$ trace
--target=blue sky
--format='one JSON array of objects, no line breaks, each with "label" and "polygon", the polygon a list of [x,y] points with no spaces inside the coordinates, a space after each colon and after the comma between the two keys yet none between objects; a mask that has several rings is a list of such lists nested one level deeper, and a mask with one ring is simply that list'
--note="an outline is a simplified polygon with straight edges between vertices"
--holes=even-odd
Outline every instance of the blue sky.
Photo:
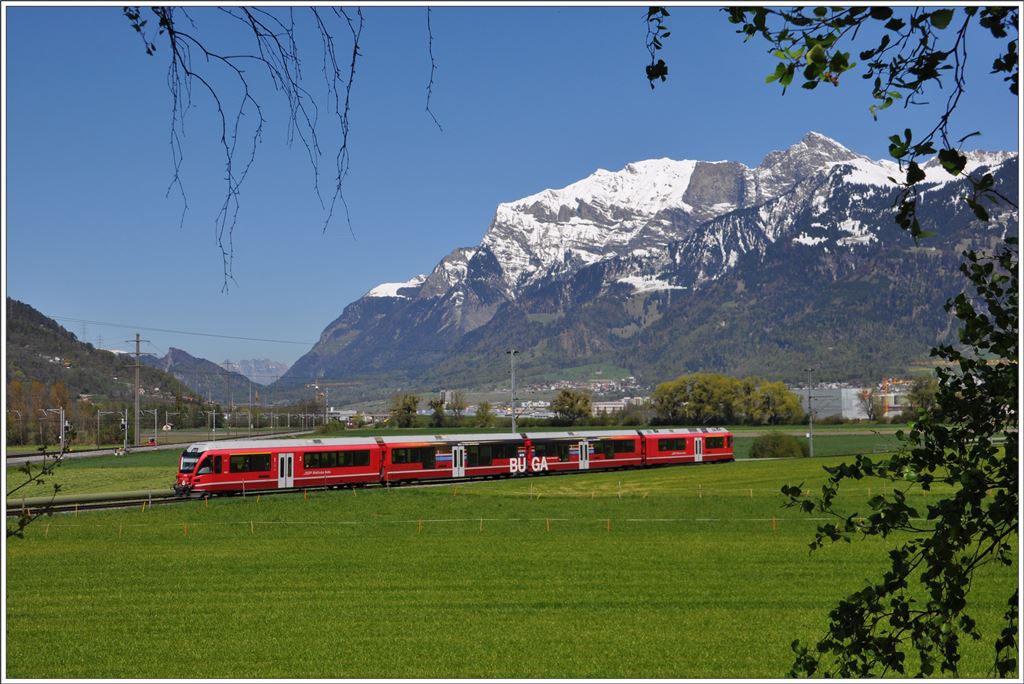
[{"label": "blue sky", "polygon": [[[763,80],[775,65],[763,42],[744,43],[722,13],[712,8],[672,8],[664,54],[670,79],[652,92],[645,78],[644,7],[438,7],[431,12],[437,70],[431,105],[444,130],[440,132],[423,109],[430,70],[424,7],[368,8],[352,98],[349,174],[345,191],[351,213],[352,232],[340,214],[322,231],[325,215],[313,190],[311,166],[301,145],[287,145],[287,116],[278,98],[264,87],[259,95],[267,121],[254,164],[243,186],[234,245],[234,284],[222,293],[221,257],[214,241],[214,219],[224,194],[211,102],[196,90],[186,121],[182,175],[189,207],[181,226],[181,196],[166,193],[172,172],[166,44],[151,58],[117,6],[31,7],[5,5],[5,10],[5,294],[23,300],[93,344],[124,349],[137,330],[147,341],[143,350],[162,355],[171,345],[211,360],[269,358],[290,364],[304,353],[345,306],[376,285],[428,272],[452,249],[479,243],[499,203],[573,182],[601,168],[615,170],[643,158],[734,159],[754,167],[769,151],[785,148],[813,129],[873,158],[886,158],[887,136],[908,126],[919,130],[934,120],[934,108],[893,109],[872,121],[868,85],[854,74],[840,88],[792,89],[785,95]],[[982,38],[971,53],[969,89],[955,123],[963,133],[983,129],[975,148],[1018,149],[1018,103],[989,72],[991,40]],[[199,35],[212,44],[238,49],[216,9],[192,8]],[[310,86],[318,84],[319,44],[302,44]],[[332,183],[332,132],[325,130],[324,186]],[[347,61],[352,46],[347,29],[338,28],[339,56]],[[288,344],[188,335],[184,332],[300,342]]]}]

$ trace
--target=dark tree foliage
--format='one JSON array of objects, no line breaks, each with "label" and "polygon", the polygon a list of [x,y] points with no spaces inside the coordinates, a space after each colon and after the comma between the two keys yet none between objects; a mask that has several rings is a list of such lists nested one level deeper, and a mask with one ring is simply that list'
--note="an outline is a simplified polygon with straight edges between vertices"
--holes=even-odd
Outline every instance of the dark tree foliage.
[{"label": "dark tree foliage", "polygon": [[592,415],[592,401],[589,392],[567,389],[561,389],[549,406],[556,416],[555,422],[559,424],[570,425],[578,424]]},{"label": "dark tree foliage", "polygon": [[1019,13],[1017,6],[945,8],[915,7],[898,16],[890,6],[844,8],[814,7],[783,9],[741,7],[727,9],[730,19],[748,39],[759,36],[767,41],[779,63],[765,81],[779,83],[785,92],[799,72],[806,90],[826,82],[838,87],[841,76],[858,65],[843,48],[843,39],[853,40],[864,25],[875,21],[885,29],[877,45],[859,52],[864,79],[872,81],[872,116],[902,100],[905,107],[922,103],[926,87],[950,85],[943,113],[930,131],[916,139],[910,128],[890,137],[889,151],[905,173],[900,192],[897,198],[897,223],[916,238],[927,237],[917,217],[918,183],[926,178],[917,160],[935,155],[947,173],[969,179],[974,192],[965,200],[979,219],[988,220],[988,204],[1010,201],[995,190],[991,173],[973,176],[964,172],[967,162],[960,145],[980,132],[974,131],[957,138],[949,123],[966,89],[965,71],[968,52],[967,31],[975,21],[997,40],[1008,39],[1004,53],[993,62],[993,73],[1004,74],[1011,93],[1018,93],[1017,22]]},{"label": "dark tree foliage", "polygon": [[[928,676],[937,670],[956,677],[963,638],[981,639],[966,599],[975,573],[983,564],[1012,564],[1018,537],[1018,361],[1019,345],[1018,253],[1015,239],[1009,241],[993,258],[966,251],[962,271],[975,289],[975,295],[962,293],[946,305],[962,323],[959,347],[941,346],[932,354],[949,365],[938,367],[938,387],[932,412],[923,412],[907,433],[897,433],[905,446],[894,456],[877,460],[862,456],[853,463],[824,469],[830,474],[818,497],[804,497],[802,485],[783,488],[791,507],[836,516],[838,521],[820,526],[810,548],[817,549],[827,541],[850,541],[855,535],[887,537],[901,532],[911,536],[890,552],[891,566],[881,579],[846,597],[830,614],[829,633],[812,648],[794,641],[796,661],[790,675],[858,677],[905,673],[907,647],[917,654],[919,673]],[[876,476],[892,482],[891,494],[879,495],[869,501],[870,513],[839,513],[835,504],[842,481]],[[1008,598],[1002,633],[994,642],[994,670],[1000,676],[1014,676],[1017,667],[1018,595],[1016,588]],[[920,509],[909,502],[914,489],[929,491],[937,482],[954,488],[952,494]],[[913,598],[915,587],[925,588],[923,598]]]},{"label": "dark tree foliage", "polygon": [[[827,470],[830,475],[819,496],[804,496],[802,485],[782,488],[791,507],[832,516],[838,521],[820,525],[810,549],[818,549],[826,542],[873,536],[899,538],[883,576],[845,598],[831,611],[828,633],[813,646],[794,641],[795,662],[789,676],[866,677],[908,673],[958,675],[961,640],[984,638],[969,611],[968,597],[976,571],[987,564],[1011,565],[1018,542],[1018,343],[1018,242],[1010,236],[992,257],[966,251],[961,269],[974,292],[961,294],[945,305],[961,322],[960,346],[943,345],[931,353],[948,364],[937,369],[937,390],[930,410],[922,411],[908,433],[899,432],[904,447],[894,456],[877,460],[863,456]],[[880,42],[859,52],[864,78],[873,81],[871,116],[902,100],[905,106],[921,102],[928,86],[948,87],[944,110],[931,130],[917,138],[909,128],[890,137],[889,151],[905,173],[896,202],[896,223],[917,239],[927,237],[918,220],[918,185],[925,177],[918,160],[935,155],[947,173],[968,178],[972,190],[964,201],[979,220],[987,222],[992,205],[1017,206],[995,189],[991,173],[968,177],[961,145],[978,132],[956,136],[950,120],[966,90],[967,31],[973,22],[1005,46],[990,72],[1004,79],[1013,95],[1018,94],[1017,5],[997,7],[811,7],[791,8],[737,7],[724,10],[746,38],[762,37],[779,63],[765,81],[788,88],[799,74],[802,88],[811,90],[826,82],[838,87],[841,77],[856,66],[844,44],[855,40],[859,29],[873,21],[882,28]],[[1018,588],[1008,594],[1001,632],[993,640],[993,675],[1017,676]],[[868,515],[839,511],[836,499],[843,481],[879,476],[892,484],[891,492],[870,499]],[[952,488],[952,493],[919,510],[908,497],[916,487],[926,492],[939,482]]]},{"label": "dark tree foliage", "polygon": [[[862,78],[872,81],[873,104],[869,108],[872,117],[901,100],[905,107],[922,102],[927,87],[949,85],[944,111],[930,132],[916,138],[911,128],[890,136],[889,152],[904,172],[897,198],[897,223],[916,238],[927,237],[917,217],[919,183],[926,177],[918,161],[935,155],[949,174],[968,178],[974,190],[965,201],[979,219],[988,220],[990,206],[1000,202],[1016,206],[995,189],[992,174],[965,174],[967,159],[960,146],[979,131],[959,135],[951,130],[951,118],[966,90],[965,69],[968,52],[967,32],[973,22],[989,32],[993,39],[1006,42],[1004,52],[993,61],[992,73],[1002,76],[1012,94],[1018,94],[1017,23],[1020,9],[1014,5],[997,7],[908,8],[898,14],[892,7],[800,7],[796,8],[734,7],[723,10],[746,38],[763,37],[778,62],[765,81],[780,83],[784,93],[799,75],[804,89],[814,89],[826,82],[838,87],[841,77],[858,66],[843,43],[853,41],[862,27],[875,22],[884,29],[878,44],[857,53],[863,67]],[[667,14],[660,6],[648,9],[648,48],[652,57],[646,73],[653,89],[656,80],[666,80],[668,69],[663,60],[654,61],[656,51],[662,47],[657,38],[668,35],[662,20]]]}]

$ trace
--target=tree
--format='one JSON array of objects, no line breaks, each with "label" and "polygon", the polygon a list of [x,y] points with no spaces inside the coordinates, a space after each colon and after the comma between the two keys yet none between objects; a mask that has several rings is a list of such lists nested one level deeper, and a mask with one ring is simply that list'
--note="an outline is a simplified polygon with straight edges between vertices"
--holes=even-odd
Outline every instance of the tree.
[{"label": "tree", "polygon": [[493,424],[494,416],[490,402],[485,401],[481,401],[478,406],[476,412],[476,424],[481,427],[489,427]]},{"label": "tree", "polygon": [[398,427],[410,427],[414,425],[419,402],[419,398],[414,394],[399,394],[392,397],[390,409],[391,418]]},{"label": "tree", "polygon": [[429,401],[428,405],[433,412],[431,418],[431,426],[436,427],[443,427],[445,423],[445,403],[443,399],[439,398],[436,398]]},{"label": "tree", "polygon": [[[862,455],[853,463],[824,468],[830,475],[819,497],[804,497],[801,486],[783,488],[790,504],[805,511],[830,514],[840,521],[820,526],[811,545],[814,550],[828,541],[849,541],[855,536],[888,536],[899,531],[911,536],[890,553],[892,564],[881,579],[846,597],[830,614],[829,632],[812,648],[794,641],[796,659],[791,675],[861,677],[905,672],[906,650],[915,650],[923,676],[938,670],[956,677],[962,637],[982,638],[965,602],[976,570],[989,563],[1012,565],[1018,538],[1018,355],[1019,349],[1018,256],[1014,239],[991,258],[967,251],[962,269],[977,295],[960,294],[946,305],[963,324],[959,334],[962,350],[948,345],[933,350],[933,355],[951,364],[938,369],[934,412],[921,414],[908,433],[897,433],[905,445],[896,455],[876,461]],[[844,480],[879,477],[892,483],[891,492],[869,500],[870,514],[840,513],[834,501]],[[994,669],[1002,677],[1016,672],[1018,590],[1009,595],[1001,633],[994,641]],[[940,482],[952,488],[952,493],[926,506],[923,512],[908,502],[914,488],[927,491]],[[928,597],[924,602],[914,596],[915,592]],[[992,354],[1001,360],[991,364]]]},{"label": "tree", "polygon": [[691,422],[700,425],[735,422],[737,415],[753,411],[748,400],[747,391],[753,392],[758,380],[752,379],[741,381],[725,375],[709,373],[695,373],[682,376],[657,386],[652,397],[652,403],[659,421],[665,423],[678,423]]},{"label": "tree", "polygon": [[468,405],[464,391],[458,390],[452,393],[452,398],[447,405],[448,410],[458,419],[460,420]]},{"label": "tree", "polygon": [[950,129],[952,117],[966,89],[967,31],[975,22],[998,41],[1013,35],[992,65],[992,73],[1002,76],[1013,95],[1018,93],[1017,23],[1019,11],[1016,6],[947,8],[917,7],[897,15],[892,7],[876,6],[872,7],[806,7],[791,9],[740,7],[728,8],[729,21],[742,27],[737,31],[750,39],[758,35],[769,43],[772,55],[779,60],[766,82],[778,82],[785,93],[799,70],[803,88],[811,90],[826,82],[838,87],[842,75],[857,66],[848,52],[840,49],[844,40],[855,40],[861,28],[875,22],[882,28],[878,44],[858,54],[864,69],[863,78],[872,81],[874,103],[868,108],[873,117],[902,99],[905,107],[924,102],[926,87],[951,82],[944,111],[931,131],[916,140],[911,128],[890,136],[889,152],[905,172],[897,202],[896,223],[915,238],[928,237],[917,218],[919,183],[927,177],[917,160],[934,155],[949,174],[966,178],[974,189],[965,201],[980,220],[988,220],[990,206],[1002,203],[1015,204],[995,190],[991,173],[974,176],[965,172],[967,159],[959,147],[977,131],[959,137]]},{"label": "tree", "polygon": [[935,397],[938,387],[937,379],[933,377],[919,377],[913,379],[910,390],[907,392],[906,399],[911,410],[915,412],[929,412],[933,409],[935,402]]},{"label": "tree", "polygon": [[[931,353],[951,365],[938,368],[934,411],[921,413],[908,433],[898,433],[904,445],[896,455],[876,461],[859,455],[855,462],[824,468],[830,475],[819,496],[804,496],[801,485],[783,487],[789,505],[839,519],[819,526],[811,548],[860,536],[907,535],[890,554],[890,566],[880,578],[842,600],[830,613],[828,633],[812,646],[794,641],[795,661],[790,676],[867,677],[907,672],[907,652],[913,652],[918,675],[957,675],[961,638],[983,638],[966,601],[975,571],[988,564],[1011,564],[1018,539],[1018,300],[1018,247],[1011,236],[988,258],[967,250],[961,269],[974,292],[959,295],[945,305],[961,322],[959,349],[945,344]],[[918,240],[928,236],[917,219],[918,185],[926,176],[917,160],[934,155],[949,174],[966,177],[973,189],[964,200],[980,221],[987,221],[992,207],[1017,205],[994,190],[992,174],[965,175],[966,157],[958,147],[977,132],[955,137],[949,125],[964,92],[968,28],[976,23],[998,41],[1009,38],[991,67],[1018,94],[1017,7],[909,8],[898,13],[886,6],[848,8],[807,7],[788,10],[742,7],[725,10],[747,38],[764,37],[779,62],[767,80],[788,88],[799,69],[806,90],[827,82],[837,86],[841,76],[855,66],[843,44],[855,40],[861,27],[878,21],[880,42],[859,53],[866,79],[873,80],[873,116],[900,100],[907,106],[921,101],[928,86],[951,82],[943,113],[932,130],[916,140],[910,128],[890,137],[890,153],[905,174],[896,206],[895,222]],[[999,635],[992,640],[995,674],[1011,677],[1017,670],[1018,589],[1010,594]],[[871,498],[869,515],[841,512],[835,503],[842,482],[872,476],[891,481],[891,493]],[[909,503],[908,494],[918,487],[927,492],[936,482],[948,485],[953,492],[926,505],[925,516]]]},{"label": "tree", "polygon": [[858,394],[858,401],[868,420],[873,421],[885,420],[885,407],[882,399],[874,390],[866,389]]},{"label": "tree", "polygon": [[570,425],[576,424],[585,418],[589,418],[592,413],[592,401],[588,392],[566,389],[561,389],[551,403],[550,408],[556,415],[556,420],[562,423]]}]

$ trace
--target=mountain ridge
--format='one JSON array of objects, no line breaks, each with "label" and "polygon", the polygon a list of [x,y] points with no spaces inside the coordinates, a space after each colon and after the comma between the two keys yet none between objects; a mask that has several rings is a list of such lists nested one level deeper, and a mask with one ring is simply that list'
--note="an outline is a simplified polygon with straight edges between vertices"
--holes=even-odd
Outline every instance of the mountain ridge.
[{"label": "mountain ridge", "polygon": [[[899,171],[893,162],[873,160],[813,131],[787,149],[769,153],[755,169],[731,161],[649,160],[628,164],[619,172],[600,171],[570,185],[501,204],[478,246],[456,248],[428,274],[372,288],[326,327],[319,342],[281,378],[282,387],[299,376],[378,379],[381,387],[417,382],[427,385],[452,381],[461,355],[472,354],[472,343],[491,334],[500,339],[524,321],[535,328],[543,320],[552,323],[555,341],[545,339],[538,348],[558,347],[570,355],[559,363],[602,354],[625,354],[634,359],[645,358],[637,350],[608,340],[639,340],[638,333],[657,322],[672,299],[688,301],[720,279],[743,280],[744,275],[728,275],[742,262],[746,271],[776,258],[811,264],[823,276],[819,261],[856,262],[858,250],[893,250],[893,261],[916,246],[900,239],[891,218]],[[922,186],[921,215],[931,222],[946,220],[931,208],[950,205],[966,192],[963,180],[952,177],[934,163],[925,163],[927,177]],[[962,212],[955,212],[956,224],[945,230],[956,238],[941,241],[941,249],[950,250],[956,243],[988,240],[994,230],[1006,230],[1017,214],[994,209],[995,221],[986,227]],[[610,320],[622,322],[606,339],[583,340],[569,327],[574,308],[592,305]],[[969,152],[970,168],[994,171],[1011,196],[1015,194],[1016,152]],[[937,291],[948,292],[956,274],[943,270]],[[915,354],[927,355],[923,329],[915,333]],[[883,259],[859,259],[866,268],[892,269]],[[626,310],[646,313],[627,317]]]}]

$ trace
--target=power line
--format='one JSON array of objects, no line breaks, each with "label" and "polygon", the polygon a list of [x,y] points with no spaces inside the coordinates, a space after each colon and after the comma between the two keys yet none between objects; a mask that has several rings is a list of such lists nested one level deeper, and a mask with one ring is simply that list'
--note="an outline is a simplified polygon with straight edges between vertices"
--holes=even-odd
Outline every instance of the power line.
[{"label": "power line", "polygon": [[177,330],[142,326],[131,324],[123,324],[97,321],[61,316],[49,316],[55,320],[67,321],[121,328],[136,329],[169,333],[248,341],[252,341],[311,346],[316,343],[311,342],[282,340],[226,335],[209,333]]}]

